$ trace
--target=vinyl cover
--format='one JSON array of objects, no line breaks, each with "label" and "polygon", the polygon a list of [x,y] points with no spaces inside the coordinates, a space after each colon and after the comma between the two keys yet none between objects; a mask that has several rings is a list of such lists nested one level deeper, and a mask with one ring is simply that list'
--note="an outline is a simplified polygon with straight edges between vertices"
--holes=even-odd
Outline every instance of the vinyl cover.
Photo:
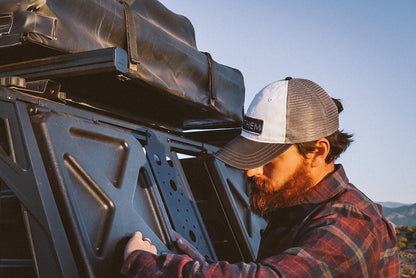
[{"label": "vinyl cover", "polygon": [[[237,126],[241,125],[244,102],[244,81],[241,73],[237,70],[215,62],[208,53],[200,52],[196,46],[194,30],[192,25],[186,17],[174,13],[155,0],[132,0],[128,1],[106,0],[2,0],[0,4],[0,57],[2,50],[24,44],[31,44],[60,53],[72,53],[116,46],[125,49],[129,55],[130,66],[126,75],[143,81],[152,87],[159,89],[180,100],[180,103],[189,103],[214,112],[218,117],[219,122],[225,119]],[[13,62],[1,57],[0,63]],[[25,57],[23,53],[17,56]]]}]

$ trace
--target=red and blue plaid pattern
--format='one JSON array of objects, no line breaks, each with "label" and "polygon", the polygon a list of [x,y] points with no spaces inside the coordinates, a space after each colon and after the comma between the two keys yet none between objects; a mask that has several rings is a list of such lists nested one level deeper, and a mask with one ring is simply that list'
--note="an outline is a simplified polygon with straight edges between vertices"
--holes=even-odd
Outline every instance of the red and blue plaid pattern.
[{"label": "red and blue plaid pattern", "polygon": [[397,247],[397,241],[394,229],[390,223],[383,217],[381,207],[370,200],[361,192],[349,182],[341,165],[337,165],[337,170],[329,175],[309,192],[307,204],[277,210],[271,218],[270,222],[262,237],[257,262],[232,264],[222,261],[209,264],[193,261],[189,256],[172,254],[157,256],[144,251],[138,251],[131,253],[123,265],[122,273],[128,277],[256,277],[260,278],[285,277],[400,277],[400,264]]}]

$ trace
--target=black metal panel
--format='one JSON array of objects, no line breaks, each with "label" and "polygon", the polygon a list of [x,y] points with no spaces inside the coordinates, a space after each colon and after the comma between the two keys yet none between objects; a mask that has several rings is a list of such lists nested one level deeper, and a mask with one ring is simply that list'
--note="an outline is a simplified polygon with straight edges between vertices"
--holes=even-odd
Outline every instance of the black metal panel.
[{"label": "black metal panel", "polygon": [[1,137],[2,152],[3,156],[2,157],[4,160],[13,164],[20,170],[29,170],[30,167],[26,153],[27,151],[24,144],[24,139],[21,135],[20,124],[17,117],[15,105],[13,103],[0,100],[0,105]]},{"label": "black metal panel", "polygon": [[[63,229],[47,179],[33,133],[24,104],[8,101],[2,96],[7,95],[7,90],[0,88],[0,117],[5,124],[3,132],[5,145],[8,145],[9,152],[0,153],[0,178],[13,194],[26,209],[26,216],[24,221],[30,243],[34,242],[43,248],[32,249],[33,268],[40,275],[48,274],[54,277],[77,277],[78,273],[68,246]],[[36,222],[36,227],[30,227],[29,218]],[[11,257],[6,253],[7,258],[18,261],[21,259]],[[59,236],[59,242],[56,241]]]},{"label": "black metal panel", "polygon": [[7,119],[3,118],[0,118],[0,153],[4,156],[6,157],[10,156],[10,149],[9,134],[10,128]]},{"label": "black metal panel", "polygon": [[214,249],[219,260],[225,260],[231,262],[239,262],[244,260],[244,255],[237,241],[233,229],[236,228],[231,225],[214,185],[205,163],[207,155],[199,157],[183,157],[180,161],[199,209]]},{"label": "black metal panel", "polygon": [[236,239],[246,261],[252,261],[256,259],[261,237],[259,232],[266,227],[267,223],[264,219],[256,215],[250,210],[249,197],[251,190],[251,188],[247,178],[244,172],[233,168],[228,167],[223,163],[211,157],[212,158],[207,159],[206,164],[211,174],[212,179],[215,185],[222,203],[225,211],[235,234]]},{"label": "black metal panel", "polygon": [[153,187],[154,182],[148,173],[151,172],[141,145],[133,136],[114,127],[99,125],[93,122],[53,113],[46,112],[32,115],[32,120],[49,178],[54,192],[70,243],[82,275],[90,277],[109,277],[114,274],[114,253],[118,242],[124,237],[138,230],[150,238],[160,251],[170,251],[165,247],[170,244],[170,238],[166,226],[165,214],[160,211],[160,198]]},{"label": "black metal panel", "polygon": [[[183,171],[175,151],[171,151],[174,144],[168,135],[149,131],[147,143],[145,147],[147,156],[150,163],[165,205],[168,211],[170,221],[171,221],[173,228],[195,246],[201,254],[210,260],[216,260],[216,255],[207,232],[196,203],[189,186],[184,172]],[[190,144],[188,148],[196,148]]]},{"label": "black metal panel", "polygon": [[0,247],[0,277],[36,277],[35,267],[32,260],[31,251],[26,235],[26,231],[22,216],[20,204],[19,200],[7,186],[5,183],[0,180]]},{"label": "black metal panel", "polygon": [[[203,255],[212,260],[221,259],[232,261],[254,260],[260,238],[259,231],[265,224],[264,220],[254,217],[249,210],[248,200],[249,188],[243,172],[234,170],[213,159],[212,154],[217,148],[207,144],[177,136],[177,132],[164,132],[79,109],[14,91],[0,88],[0,177],[21,203],[23,223],[28,229],[28,243],[32,252],[32,261],[22,256],[25,261],[16,261],[15,264],[33,264],[40,277],[114,277],[118,275],[119,265],[115,264],[116,247],[124,237],[137,230],[148,236],[161,252],[175,252],[172,242],[174,228],[198,248]],[[192,155],[184,159],[182,154]]]}]

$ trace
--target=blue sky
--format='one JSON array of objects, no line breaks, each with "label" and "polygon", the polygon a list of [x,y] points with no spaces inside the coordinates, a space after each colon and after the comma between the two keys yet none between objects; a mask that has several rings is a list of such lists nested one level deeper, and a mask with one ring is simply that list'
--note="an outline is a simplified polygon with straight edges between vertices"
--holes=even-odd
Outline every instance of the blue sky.
[{"label": "blue sky", "polygon": [[238,69],[243,73],[246,89],[246,109],[255,94],[266,85],[287,76],[306,78],[318,83],[333,97],[341,99],[345,109],[341,116],[341,129],[354,134],[355,141],[338,161],[343,164],[350,181],[375,201],[393,201],[407,203],[416,203],[416,184],[415,180],[416,166],[416,108],[416,0],[384,1],[296,0],[290,1],[268,0],[213,0],[209,1],[191,0],[160,0],[169,9],[190,19],[195,29],[197,46],[202,51],[210,51],[215,61]]}]

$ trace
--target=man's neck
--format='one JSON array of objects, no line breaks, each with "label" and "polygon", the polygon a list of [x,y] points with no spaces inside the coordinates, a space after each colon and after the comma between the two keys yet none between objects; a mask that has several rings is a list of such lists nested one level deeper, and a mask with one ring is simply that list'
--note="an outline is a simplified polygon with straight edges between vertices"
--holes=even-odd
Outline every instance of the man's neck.
[{"label": "man's neck", "polygon": [[321,181],[329,174],[333,172],[334,172],[335,169],[334,162],[330,162],[332,163],[321,165],[323,166],[318,168],[312,173],[312,177],[314,186],[318,184]]}]

